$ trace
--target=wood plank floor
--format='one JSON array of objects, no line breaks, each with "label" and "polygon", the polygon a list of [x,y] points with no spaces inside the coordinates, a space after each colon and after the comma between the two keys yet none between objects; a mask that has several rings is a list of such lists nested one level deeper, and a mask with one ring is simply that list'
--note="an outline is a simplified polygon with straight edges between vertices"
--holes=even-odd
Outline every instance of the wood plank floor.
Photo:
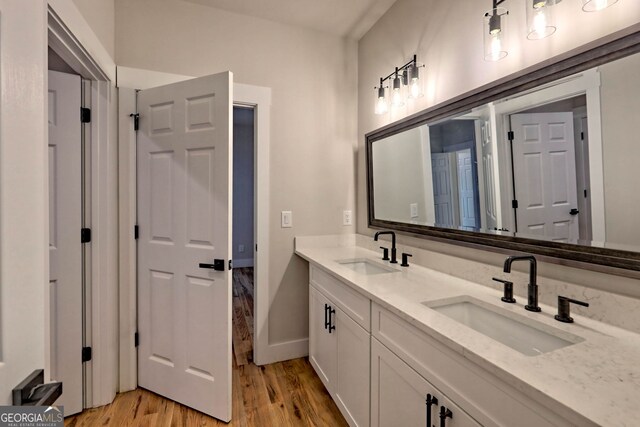
[{"label": "wood plank floor", "polygon": [[241,426],[346,426],[346,422],[306,358],[297,359],[263,366],[253,365],[252,350],[253,312],[253,268],[233,269],[233,411],[231,423],[227,424],[141,388],[129,392],[118,394],[112,404],[89,410],[65,419],[65,426],[73,427],[88,426],[214,426],[222,425]]}]

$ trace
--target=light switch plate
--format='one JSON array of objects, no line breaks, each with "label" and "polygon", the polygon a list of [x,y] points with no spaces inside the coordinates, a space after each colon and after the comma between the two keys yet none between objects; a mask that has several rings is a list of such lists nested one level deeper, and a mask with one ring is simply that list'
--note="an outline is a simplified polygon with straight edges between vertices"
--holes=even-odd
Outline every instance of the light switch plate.
[{"label": "light switch plate", "polygon": [[242,244],[241,243],[238,247],[238,252],[243,253],[245,250],[245,246]]},{"label": "light switch plate", "polygon": [[291,228],[292,226],[292,211],[282,211],[281,214],[281,227],[284,228]]},{"label": "light switch plate", "polygon": [[350,210],[344,210],[343,213],[343,224],[344,226],[348,226],[352,225],[353,221],[352,220],[352,211]]},{"label": "light switch plate", "polygon": [[418,213],[418,205],[417,203],[413,203],[411,204],[410,205],[410,217],[412,218],[416,218],[419,216]]}]

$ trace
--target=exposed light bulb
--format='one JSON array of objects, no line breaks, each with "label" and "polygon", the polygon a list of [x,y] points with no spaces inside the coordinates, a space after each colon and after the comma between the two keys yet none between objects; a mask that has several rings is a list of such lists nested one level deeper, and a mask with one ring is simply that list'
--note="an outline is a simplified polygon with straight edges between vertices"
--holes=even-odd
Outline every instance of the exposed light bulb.
[{"label": "exposed light bulb", "polygon": [[423,96],[420,78],[418,64],[414,62],[409,69],[409,77],[410,75],[409,84],[409,98],[415,99]]},{"label": "exposed light bulb", "polygon": [[401,84],[400,78],[397,73],[393,83],[393,87],[391,99],[391,103],[393,107],[400,107],[404,105],[404,102],[401,89],[402,85]]},{"label": "exposed light bulb", "polygon": [[422,96],[419,79],[415,78],[416,79],[412,79],[410,87],[410,94],[411,98],[417,98]]},{"label": "exposed light bulb", "polygon": [[547,24],[546,16],[544,13],[538,12],[537,12],[534,18],[533,26],[535,31],[539,34],[542,35],[545,31]]},{"label": "exposed light bulb", "polygon": [[382,83],[381,82],[381,86],[377,89],[378,95],[375,108],[375,114],[380,115],[385,114],[388,110],[388,105],[387,100],[385,96],[385,89],[382,85]]},{"label": "exposed light bulb", "polygon": [[499,38],[497,35],[492,37],[491,44],[491,54],[490,59],[494,61],[496,61],[502,58],[503,57],[502,44],[500,37]]},{"label": "exposed light bulb", "polygon": [[536,3],[534,0],[533,6],[527,9],[528,32],[527,39],[534,40],[542,39],[551,35],[557,30],[554,24],[553,24],[552,9],[548,3],[543,4],[540,2]]}]

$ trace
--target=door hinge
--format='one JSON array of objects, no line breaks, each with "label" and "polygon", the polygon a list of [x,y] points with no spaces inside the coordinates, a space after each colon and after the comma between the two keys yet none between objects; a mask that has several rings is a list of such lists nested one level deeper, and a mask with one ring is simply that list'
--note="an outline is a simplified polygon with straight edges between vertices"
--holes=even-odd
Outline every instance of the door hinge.
[{"label": "door hinge", "polygon": [[140,114],[138,113],[131,113],[130,116],[131,117],[133,118],[134,129],[135,131],[139,130],[139,118]]},{"label": "door hinge", "polygon": [[139,345],[139,334],[140,333],[136,332],[134,334],[134,343],[135,347],[138,347]]},{"label": "door hinge", "polygon": [[91,242],[91,229],[89,228],[82,228],[81,231],[81,243],[87,243]]},{"label": "door hinge", "polygon": [[256,243],[255,248],[256,253],[258,250],[258,246]]},{"label": "door hinge", "polygon": [[581,132],[581,140],[584,140],[584,132]]},{"label": "door hinge", "polygon": [[512,208],[514,209],[518,209],[518,200],[512,200]]},{"label": "door hinge", "polygon": [[228,269],[231,270],[232,270],[233,266],[232,260],[230,259],[229,258],[228,265]]},{"label": "door hinge", "polygon": [[136,225],[134,227],[134,239],[136,239],[136,241],[139,237],[139,227],[140,226]]},{"label": "door hinge", "polygon": [[588,190],[586,189],[584,189],[584,197],[587,198],[588,198]]},{"label": "door hinge", "polygon": [[83,347],[82,350],[82,363],[87,362],[92,360],[92,348],[90,347]]},{"label": "door hinge", "polygon": [[81,107],[81,123],[90,123],[91,121],[91,110],[88,108]]},{"label": "door hinge", "polygon": [[508,131],[507,136],[509,141],[513,141],[514,139],[514,132],[512,131]]}]

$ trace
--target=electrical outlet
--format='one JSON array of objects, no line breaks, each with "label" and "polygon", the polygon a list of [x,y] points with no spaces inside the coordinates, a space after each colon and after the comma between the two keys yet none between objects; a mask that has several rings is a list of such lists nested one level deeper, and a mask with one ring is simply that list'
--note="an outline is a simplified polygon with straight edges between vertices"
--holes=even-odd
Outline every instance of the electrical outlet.
[{"label": "electrical outlet", "polygon": [[238,245],[238,251],[239,253],[243,253],[245,250],[245,246],[243,244],[239,244],[241,245]]},{"label": "electrical outlet", "polygon": [[410,217],[412,218],[416,218],[419,216],[418,211],[418,205],[417,203],[413,203],[411,204],[410,205]]},{"label": "electrical outlet", "polygon": [[343,224],[344,226],[348,226],[352,225],[352,211],[350,210],[344,210],[343,213]]},{"label": "electrical outlet", "polygon": [[292,226],[292,212],[290,211],[281,211],[281,228],[291,228]]}]

